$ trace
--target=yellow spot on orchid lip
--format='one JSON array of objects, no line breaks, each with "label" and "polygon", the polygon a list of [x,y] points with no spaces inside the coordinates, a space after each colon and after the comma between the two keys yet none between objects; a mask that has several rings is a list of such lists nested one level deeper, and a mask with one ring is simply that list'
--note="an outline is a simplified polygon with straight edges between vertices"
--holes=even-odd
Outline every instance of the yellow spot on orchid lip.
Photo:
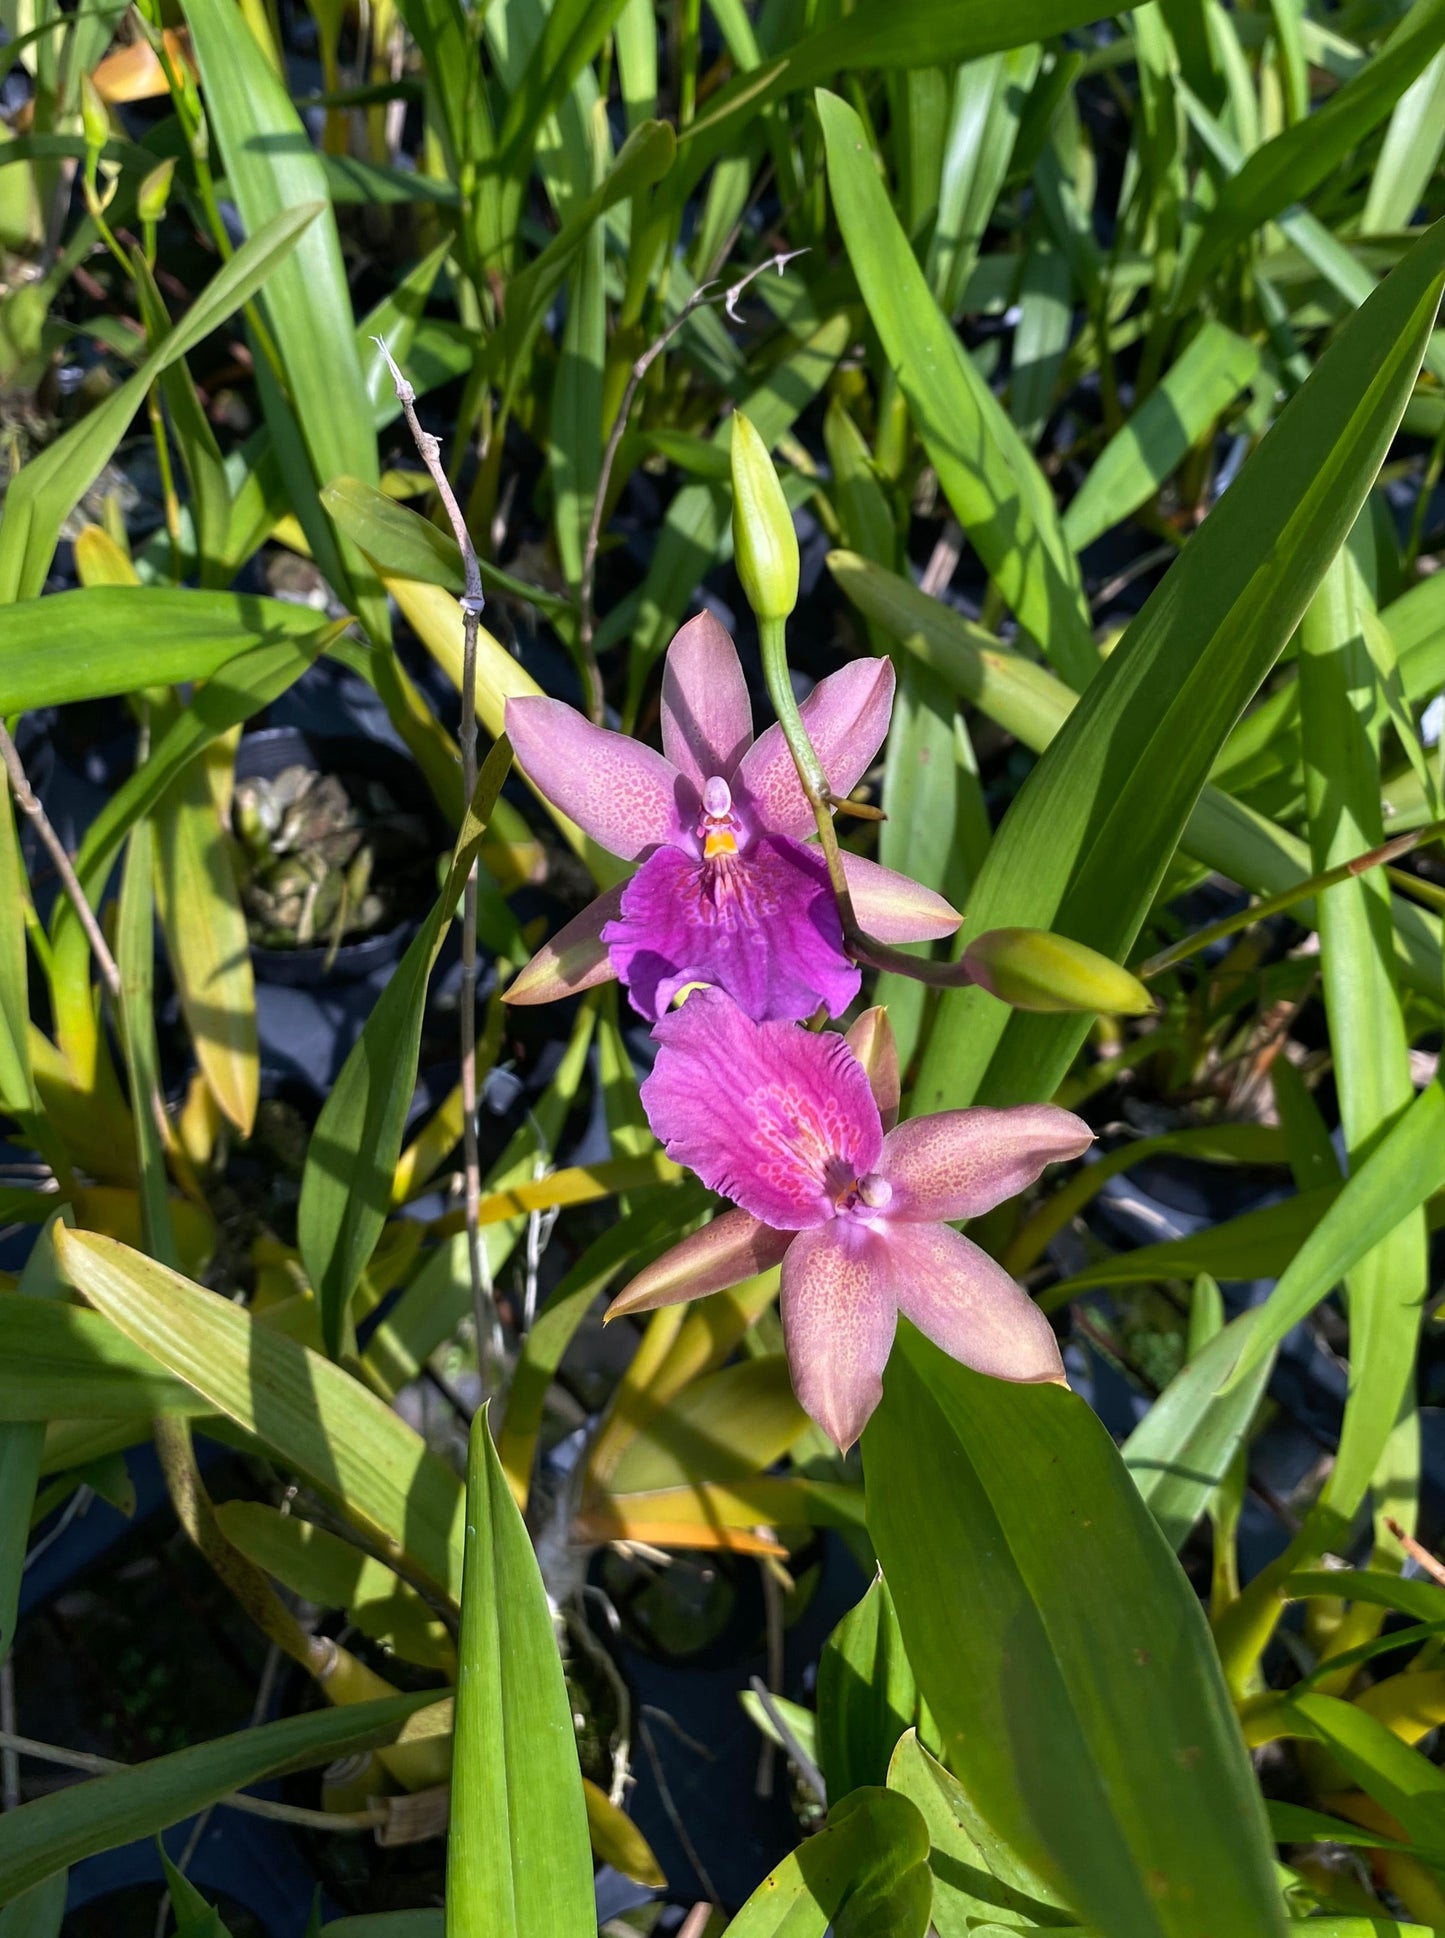
[{"label": "yellow spot on orchid lip", "polygon": [[704,852],[704,859],[712,859],[719,855],[736,855],[737,845],[734,834],[726,829],[709,830],[705,837]]},{"label": "yellow spot on orchid lip", "polygon": [[681,986],[672,997],[670,1008],[680,1008],[689,996],[696,991],[708,989],[712,986],[702,981],[692,981]]}]

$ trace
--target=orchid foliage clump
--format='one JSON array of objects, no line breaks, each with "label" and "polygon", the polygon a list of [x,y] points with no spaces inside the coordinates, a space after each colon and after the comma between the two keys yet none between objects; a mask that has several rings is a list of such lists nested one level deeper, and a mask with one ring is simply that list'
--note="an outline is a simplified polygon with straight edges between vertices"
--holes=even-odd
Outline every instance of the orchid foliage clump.
[{"label": "orchid foliage clump", "polygon": [[[1173,0],[1109,13],[1083,0],[326,0],[0,0],[0,1938],[164,1931],[213,1938],[574,1938],[683,1929],[689,1937],[1397,1938],[1445,1931],[1445,1535],[1435,1419],[1445,1157],[1439,696],[1445,683],[1445,0]],[[287,917],[248,920],[248,875]]]}]

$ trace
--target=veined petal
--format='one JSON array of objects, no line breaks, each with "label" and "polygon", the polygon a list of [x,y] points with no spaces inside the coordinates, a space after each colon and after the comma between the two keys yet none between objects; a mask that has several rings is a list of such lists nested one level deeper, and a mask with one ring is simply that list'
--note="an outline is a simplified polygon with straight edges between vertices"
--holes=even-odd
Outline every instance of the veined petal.
[{"label": "veined petal", "polygon": [[838,1193],[876,1166],[883,1141],[880,1119],[863,1070],[840,1035],[811,1033],[789,1022],[752,1023],[720,989],[697,990],[656,1025],[657,1060],[640,1093],[651,1127],[671,1157],[692,1169],[706,1184],[778,1230],[798,1230],[830,1220]]},{"label": "veined petal", "polygon": [[891,1130],[897,1120],[901,1094],[901,1078],[897,1043],[886,1009],[880,1006],[871,1008],[858,1017],[845,1034],[845,1039],[864,1069],[885,1130]]},{"label": "veined petal", "polygon": [[701,981],[723,989],[753,1020],[800,1020],[825,1003],[830,1015],[839,1015],[857,995],[861,972],[844,954],[841,926],[823,858],[816,847],[765,836],[750,842],[744,852],[701,861],[674,847],[661,847],[643,863],[623,893],[618,917],[603,934],[611,959],[638,1012],[653,1022],[664,1013],[674,991],[688,981]]},{"label": "veined petal", "polygon": [[888,1212],[890,1221],[948,1221],[976,1216],[1009,1199],[1035,1181],[1049,1163],[1079,1156],[1094,1139],[1090,1127],[1074,1114],[1052,1105],[1040,1104],[1005,1108],[975,1107],[911,1119],[888,1132],[878,1169],[894,1189]]},{"label": "veined petal", "polygon": [[793,1240],[793,1232],[774,1230],[742,1210],[730,1210],[679,1243],[630,1281],[608,1308],[605,1318],[609,1320],[626,1314],[671,1305],[726,1289],[779,1264]]},{"label": "veined petal", "polygon": [[604,926],[616,919],[627,883],[619,883],[598,897],[545,943],[503,993],[504,1002],[520,1005],[534,1005],[556,1001],[614,978],[617,974],[601,936]]},{"label": "veined petal", "polygon": [[900,1311],[945,1353],[974,1370],[1001,1379],[1024,1382],[1063,1380],[1064,1372],[1056,1338],[1046,1316],[999,1264],[966,1238],[943,1224],[901,1224],[889,1219],[883,1228],[889,1290]]},{"label": "veined petal", "polygon": [[545,697],[529,696],[507,700],[504,720],[520,766],[540,791],[606,849],[624,859],[635,860],[661,844],[685,840],[683,812],[694,822],[698,807],[687,798],[691,791],[671,762],[633,738],[596,727],[570,706]]},{"label": "veined petal", "polygon": [[747,687],[734,643],[722,625],[706,610],[687,622],[674,637],[666,655],[661,694],[662,744],[667,757],[701,794],[706,781],[714,775],[728,781],[752,739],[752,712]]},{"label": "veined petal", "polygon": [[855,1443],[882,1395],[882,1377],[897,1325],[885,1241],[878,1234],[844,1221],[836,1221],[820,1229],[801,1233],[790,1246],[782,1266],[781,1312],[786,1350],[795,1393],[803,1408],[844,1452]]},{"label": "veined petal", "polygon": [[943,896],[902,874],[844,850],[840,854],[858,922],[864,931],[880,943],[898,943],[938,939],[954,933],[963,917]]},{"label": "veined petal", "polygon": [[[886,657],[856,660],[818,682],[799,711],[833,792],[842,798],[851,791],[871,763],[887,733],[895,685],[893,664]],[[761,827],[801,839],[813,829],[814,821],[780,725],[770,726],[745,755],[737,772],[738,791]]]}]

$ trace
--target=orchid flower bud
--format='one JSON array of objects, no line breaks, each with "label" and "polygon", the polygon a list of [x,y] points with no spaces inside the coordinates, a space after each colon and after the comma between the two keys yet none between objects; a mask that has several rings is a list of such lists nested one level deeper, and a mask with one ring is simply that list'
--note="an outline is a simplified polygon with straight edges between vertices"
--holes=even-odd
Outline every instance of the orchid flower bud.
[{"label": "orchid flower bud", "polygon": [[137,194],[137,214],[143,224],[158,224],[164,218],[176,165],[176,157],[166,158],[144,177]]},{"label": "orchid flower bud", "polygon": [[768,449],[749,419],[741,412],[734,412],[731,445],[731,466],[733,489],[733,532],[735,561],[743,589],[758,619],[766,621],[785,620],[796,606],[799,582],[799,551],[792,518]]},{"label": "orchid flower bud", "polygon": [[87,150],[97,154],[112,137],[109,110],[92,77],[88,73],[81,76],[81,112],[83,135]]},{"label": "orchid flower bud", "polygon": [[1128,970],[1084,944],[1051,932],[1027,928],[1002,928],[981,934],[965,949],[963,961],[975,984],[1016,1009],[1039,1012],[1091,1011],[1111,1015],[1147,1014],[1156,1007],[1148,990]]}]

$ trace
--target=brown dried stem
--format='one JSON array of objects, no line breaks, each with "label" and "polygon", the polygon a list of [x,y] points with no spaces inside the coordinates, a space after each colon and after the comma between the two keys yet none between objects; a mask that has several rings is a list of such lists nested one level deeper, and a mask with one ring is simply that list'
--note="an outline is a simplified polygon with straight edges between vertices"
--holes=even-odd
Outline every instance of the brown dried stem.
[{"label": "brown dried stem", "polygon": [[[476,933],[477,886],[475,862],[465,885],[461,950],[460,1042],[466,1230],[479,1373],[496,1324],[493,1291],[480,1237],[480,1171],[477,1132],[477,1094],[475,1040],[475,1015],[477,980]],[[422,427],[415,411],[415,393],[380,337],[374,339],[386,360],[411,436],[436,488],[461,553],[465,589],[459,601],[463,617],[463,656],[459,732],[464,802],[470,804],[477,784],[476,661],[479,622],[485,603],[478,559],[464,518],[440,460],[440,441]]]},{"label": "brown dried stem", "polygon": [[18,750],[4,723],[0,719],[0,752],[17,805],[30,819],[55,868],[63,889],[81,923],[110,995],[118,1007],[121,1001],[122,985],[118,966],[65,848],[39,800],[31,788]]},{"label": "brown dried stem", "polygon": [[635,358],[604,450],[583,552],[579,589],[579,648],[587,671],[589,711],[595,724],[602,720],[602,687],[593,649],[595,630],[594,589],[602,522],[613,468],[635,396],[653,363],[699,308],[720,300],[730,318],[737,322],[736,302],[751,282],[772,266],[781,276],[788,263],[806,250],[777,252],[724,290],[716,280],[701,284],[661,333]]}]

